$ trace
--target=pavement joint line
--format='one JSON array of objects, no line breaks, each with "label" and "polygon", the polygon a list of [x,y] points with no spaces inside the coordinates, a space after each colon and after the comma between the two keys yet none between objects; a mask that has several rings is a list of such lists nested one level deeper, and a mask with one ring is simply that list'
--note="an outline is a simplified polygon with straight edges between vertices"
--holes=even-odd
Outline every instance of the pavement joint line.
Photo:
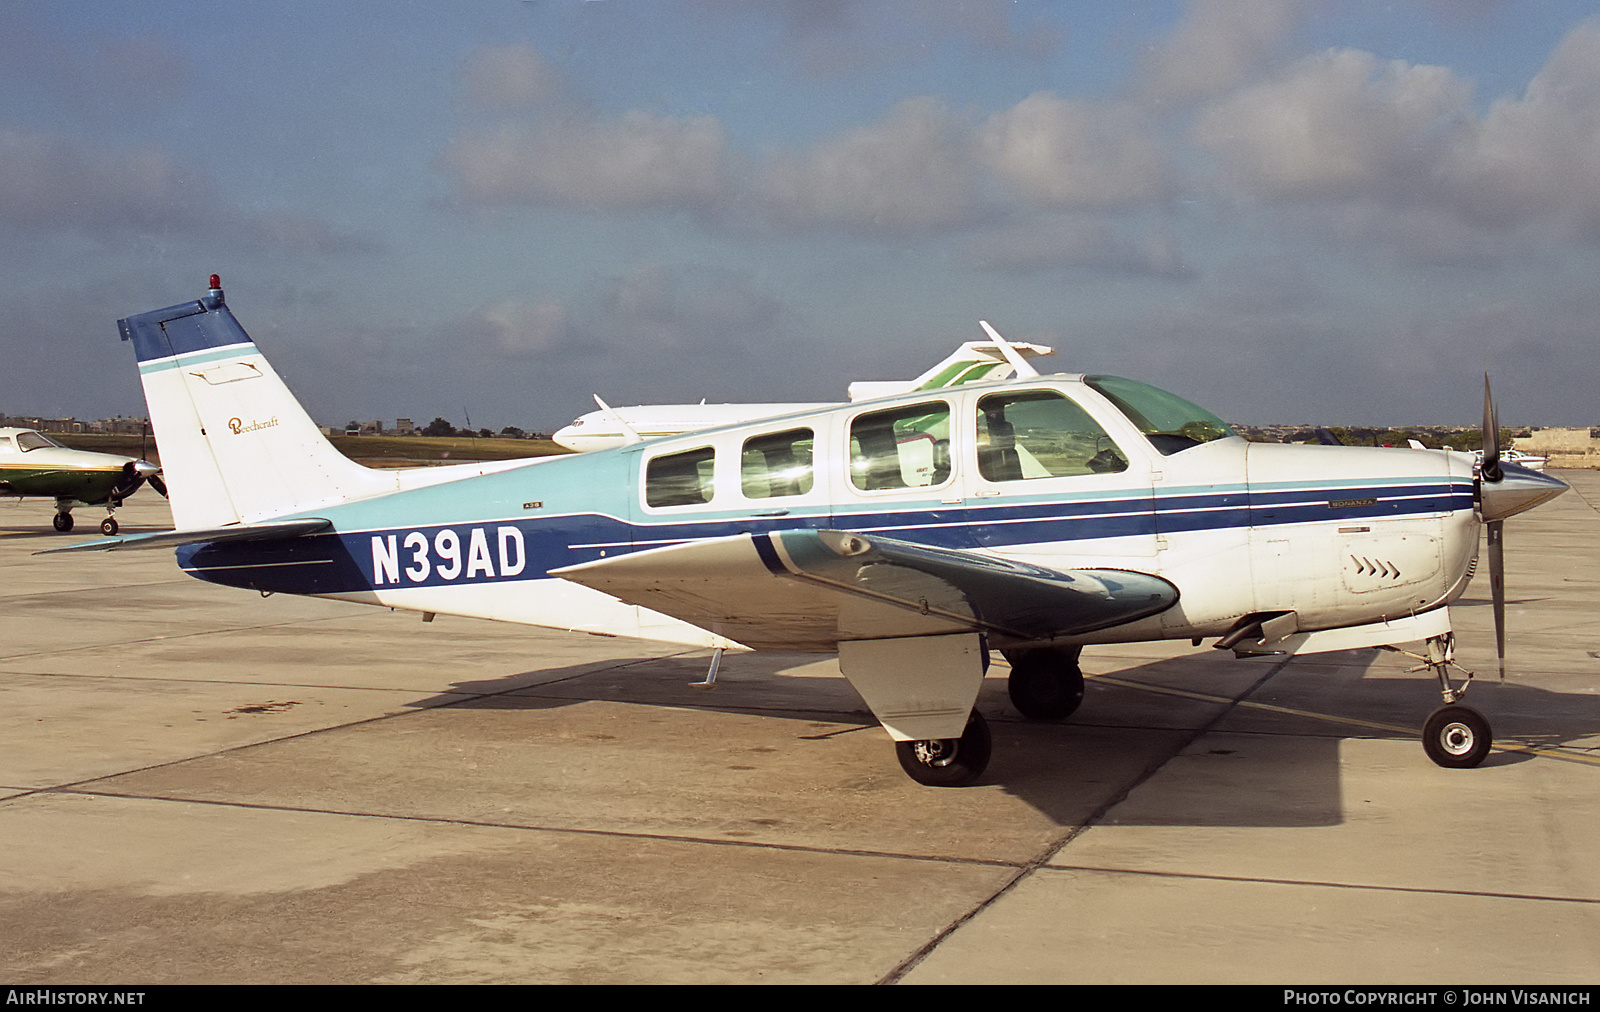
[{"label": "pavement joint line", "polygon": [[474,695],[470,693],[457,693],[446,690],[423,690],[402,686],[366,686],[329,683],[306,683],[275,681],[254,681],[235,679],[189,679],[154,676],[103,675],[74,672],[51,672],[0,670],[0,675],[70,680],[77,679],[92,681],[117,681],[142,684],[165,682],[173,685],[212,686],[242,686],[266,689],[314,689],[365,692],[415,694],[421,691],[431,691],[436,695]]},{"label": "pavement joint line", "polygon": [[[461,698],[441,700],[430,705],[417,704],[405,710],[300,731],[186,756],[163,762],[109,773],[83,780],[43,787],[17,788],[19,793],[0,801],[0,806],[14,799],[46,793],[96,793],[85,789],[87,785],[126,776],[174,767],[190,762],[218,757],[325,733],[348,729],[428,712],[433,710],[458,708],[475,701],[509,695],[517,689],[510,688],[490,693],[450,693]],[[568,678],[576,678],[611,668],[599,667],[590,672],[576,673]],[[228,683],[278,687],[278,683]],[[815,719],[815,713],[825,714],[830,711],[791,711],[812,714],[809,719]],[[553,696],[548,698],[571,703],[570,697]],[[682,709],[711,709],[707,707],[683,706]],[[619,668],[635,662],[629,661],[615,666]],[[636,703],[630,705],[660,705],[664,704]],[[516,698],[541,698],[536,695]],[[445,693],[435,693],[436,697]]]},{"label": "pavement joint line", "polygon": [[[500,822],[456,817],[415,815],[201,798],[189,798],[155,794],[53,788],[32,792],[33,795],[53,794],[135,801],[147,801],[260,811],[310,814],[544,833],[692,844],[802,853],[848,856],[927,863],[1000,868],[1020,868],[1026,863],[995,858],[983,858],[784,843],[770,841],[729,839],[681,834],[657,833],[538,824]],[[0,799],[0,804],[16,799]]]},{"label": "pavement joint line", "polygon": [[1570,896],[1432,887],[1390,885],[1377,883],[1343,882],[1320,880],[1175,871],[1166,871],[1086,865],[1067,865],[1056,864],[1044,866],[1046,871],[1080,872],[1149,877],[1339,889],[1345,890],[1391,892],[1430,895],[1474,897],[1588,905],[1600,905],[1600,897]]},{"label": "pavement joint line", "polygon": [[1111,795],[1079,824],[1068,828],[1060,838],[1047,844],[1042,851],[1023,865],[997,890],[937,932],[876,983],[896,984],[961,927],[995,904],[1067,848],[1090,827],[1094,826],[1169,763],[1215,727],[1243,700],[1261,689],[1269,680],[1295,660],[1295,655],[1288,655],[1269,669],[1235,698],[1214,697],[1226,703],[1210,720],[1179,737],[1174,747],[1165,756],[1157,755],[1143,770],[1138,772],[1119,790]]},{"label": "pavement joint line", "polygon": [[183,581],[167,580],[85,589],[66,588],[57,590],[31,590],[13,594],[0,594],[0,600],[14,602],[42,598],[69,596],[76,600],[91,596],[98,590],[104,590],[114,598],[124,598],[128,592],[158,587],[184,587]]}]

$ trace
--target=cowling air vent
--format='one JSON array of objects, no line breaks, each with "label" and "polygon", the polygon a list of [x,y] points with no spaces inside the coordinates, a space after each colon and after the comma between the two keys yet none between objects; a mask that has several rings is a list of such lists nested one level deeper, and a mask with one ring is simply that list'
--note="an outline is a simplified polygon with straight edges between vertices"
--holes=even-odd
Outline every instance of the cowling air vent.
[{"label": "cowling air vent", "polygon": [[1390,580],[1398,580],[1401,574],[1399,568],[1392,563],[1386,560],[1355,556],[1350,556],[1357,575],[1374,577]]}]

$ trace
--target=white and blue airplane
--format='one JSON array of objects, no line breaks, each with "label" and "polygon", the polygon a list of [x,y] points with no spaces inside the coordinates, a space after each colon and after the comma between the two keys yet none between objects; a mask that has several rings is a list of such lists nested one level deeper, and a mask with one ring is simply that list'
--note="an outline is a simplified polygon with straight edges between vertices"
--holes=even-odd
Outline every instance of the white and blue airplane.
[{"label": "white and blue airplane", "polygon": [[1208,637],[1240,654],[1315,652],[1422,642],[1445,701],[1423,727],[1425,751],[1442,766],[1476,766],[1491,748],[1490,727],[1453,686],[1451,609],[1476,569],[1480,524],[1488,524],[1497,627],[1503,628],[1502,521],[1567,489],[1561,481],[1500,461],[1486,382],[1486,453],[1481,476],[1463,454],[1357,447],[1247,443],[1207,410],[1140,382],[1104,375],[1028,376],[890,396],[571,456],[403,471],[369,470],[346,459],[326,441],[231,313],[216,275],[202,299],[120,320],[121,337],[133,343],[167,478],[176,532],[88,542],[75,550],[174,546],[182,570],[218,584],[714,648],[711,675],[724,647],[837,653],[841,670],[894,740],[901,767],[920,784],[954,786],[976,781],[990,760],[990,733],[974,705],[992,649],[1010,660],[1009,697],[1026,717],[1058,721],[1075,711],[1084,694],[1078,652],[1089,644]]}]

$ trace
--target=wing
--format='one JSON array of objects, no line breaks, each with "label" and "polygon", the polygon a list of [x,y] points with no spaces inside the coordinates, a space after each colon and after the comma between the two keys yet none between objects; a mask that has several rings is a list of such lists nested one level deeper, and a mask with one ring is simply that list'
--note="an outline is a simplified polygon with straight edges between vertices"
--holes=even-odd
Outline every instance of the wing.
[{"label": "wing", "polygon": [[1054,570],[963,551],[930,547],[873,535],[810,529],[739,535],[651,550],[550,571],[554,575],[683,620],[752,647],[771,649],[831,650],[840,641],[982,632],[1015,641],[1034,641],[1089,632],[1156,614],[1177,602],[1178,588],[1158,576],[1114,569]]}]

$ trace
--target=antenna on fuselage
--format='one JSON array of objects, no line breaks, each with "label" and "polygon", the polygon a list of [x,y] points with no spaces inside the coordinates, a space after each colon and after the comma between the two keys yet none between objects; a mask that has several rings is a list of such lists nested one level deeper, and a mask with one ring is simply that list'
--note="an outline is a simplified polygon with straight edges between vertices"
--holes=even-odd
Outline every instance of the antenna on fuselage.
[{"label": "antenna on fuselage", "polygon": [[1016,378],[1035,378],[1040,375],[1012,345],[1004,338],[986,321],[980,320],[980,325],[985,332],[995,343],[1002,355],[1013,368]]}]

